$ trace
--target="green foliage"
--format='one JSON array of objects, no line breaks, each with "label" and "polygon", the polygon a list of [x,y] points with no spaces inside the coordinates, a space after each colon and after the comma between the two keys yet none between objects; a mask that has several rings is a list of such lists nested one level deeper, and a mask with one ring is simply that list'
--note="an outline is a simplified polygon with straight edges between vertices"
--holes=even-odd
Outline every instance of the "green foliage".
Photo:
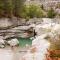
[{"label": "green foliage", "polygon": [[44,11],[44,7],[42,3],[41,7]]},{"label": "green foliage", "polygon": [[5,7],[4,5],[5,11],[6,18],[7,17],[12,17],[13,13],[13,5],[12,0],[6,0],[4,1]]},{"label": "green foliage", "polygon": [[[0,0],[0,17],[13,17],[13,16],[25,18],[27,19],[35,17],[40,18],[46,17],[46,12],[44,11],[43,4],[42,6],[34,5],[32,4],[28,6],[24,5],[24,1],[26,0]],[[51,18],[55,17],[56,14],[52,8],[49,10],[48,11],[47,15],[50,19]]]},{"label": "green foliage", "polygon": [[27,18],[28,16],[29,11],[28,6],[24,5],[21,10],[20,16],[23,18]]},{"label": "green foliage", "polygon": [[37,6],[33,5],[30,5],[29,7],[29,11],[28,15],[31,19],[32,18],[36,16]]},{"label": "green foliage", "polygon": [[5,17],[3,16],[7,17],[11,17],[10,18],[14,16],[18,17],[19,16],[20,18],[20,11],[22,6],[24,2],[24,0],[0,0],[0,17]]},{"label": "green foliage", "polygon": [[0,16],[1,18],[4,14],[4,5],[3,0],[0,0]]},{"label": "green foliage", "polygon": [[29,14],[27,14],[31,17],[30,18],[36,17],[39,18],[44,17],[44,12],[41,8],[40,6],[34,5],[30,5],[29,8]]},{"label": "green foliage", "polygon": [[47,13],[47,17],[49,18],[53,18],[57,15],[56,14],[53,9],[54,8],[50,8]]},{"label": "green foliage", "polygon": [[40,8],[38,8],[36,12],[36,16],[37,18],[41,18],[45,17],[45,14],[44,10],[43,10]]},{"label": "green foliage", "polygon": [[29,18],[38,17],[36,18],[44,17],[44,11],[39,7],[41,6],[34,5],[30,5],[28,6],[24,5],[21,11],[21,17],[25,18]]},{"label": "green foliage", "polygon": [[23,5],[24,1],[25,0],[14,0],[14,12],[15,16],[20,17],[21,9]]}]

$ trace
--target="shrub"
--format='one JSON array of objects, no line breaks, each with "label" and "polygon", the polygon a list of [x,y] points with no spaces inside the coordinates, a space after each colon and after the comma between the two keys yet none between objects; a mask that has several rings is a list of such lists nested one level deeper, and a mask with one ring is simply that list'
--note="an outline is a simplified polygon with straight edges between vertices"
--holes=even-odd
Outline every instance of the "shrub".
[{"label": "shrub", "polygon": [[32,18],[37,17],[38,18],[46,16],[44,15],[44,11],[42,10],[40,6],[34,5],[30,5],[28,6],[24,5],[21,11],[21,17],[26,18]]},{"label": "shrub", "polygon": [[47,17],[49,18],[53,18],[57,15],[56,14],[53,9],[54,8],[50,8],[47,13]]},{"label": "shrub", "polygon": [[22,5],[23,5],[25,0],[0,0],[0,17],[10,17],[10,18],[14,16],[18,17],[19,16],[20,18],[20,11],[22,7]]},{"label": "shrub", "polygon": [[22,17],[20,18],[27,18],[28,16],[29,11],[28,6],[24,5],[21,10],[20,16]]}]

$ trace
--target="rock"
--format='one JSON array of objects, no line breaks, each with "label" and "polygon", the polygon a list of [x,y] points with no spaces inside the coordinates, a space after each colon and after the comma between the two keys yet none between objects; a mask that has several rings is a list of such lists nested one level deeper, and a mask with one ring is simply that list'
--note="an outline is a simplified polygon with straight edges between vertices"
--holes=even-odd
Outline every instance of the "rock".
[{"label": "rock", "polygon": [[41,18],[31,18],[33,19],[29,19],[27,22],[27,24],[39,24],[43,21],[42,20]]},{"label": "rock", "polygon": [[4,45],[0,45],[0,48],[4,48],[5,46]]},{"label": "rock", "polygon": [[43,22],[41,23],[46,24],[52,23],[52,19],[48,18],[42,18]]},{"label": "rock", "polygon": [[5,41],[1,35],[0,38],[0,44],[5,44]]},{"label": "rock", "polygon": [[24,33],[19,36],[23,38],[28,38],[29,36],[29,34],[28,33]]},{"label": "rock", "polygon": [[9,18],[1,18],[0,21],[0,28],[5,28],[11,26],[12,26],[12,24],[9,20]]},{"label": "rock", "polygon": [[39,24],[37,25],[36,25],[34,29],[36,30],[34,31],[38,34],[36,35],[39,35],[50,32],[52,28],[51,24],[42,24],[44,25]]},{"label": "rock", "polygon": [[58,32],[60,29],[60,24],[55,24],[55,26],[51,29]]},{"label": "rock", "polygon": [[19,26],[11,29],[18,30],[27,30],[31,28],[30,26]]},{"label": "rock", "polygon": [[0,36],[0,48],[4,48],[5,46],[5,39],[4,41],[3,37]]},{"label": "rock", "polygon": [[15,39],[11,39],[9,42],[8,40],[8,44],[11,46],[15,46],[19,44],[19,42],[16,38]]}]

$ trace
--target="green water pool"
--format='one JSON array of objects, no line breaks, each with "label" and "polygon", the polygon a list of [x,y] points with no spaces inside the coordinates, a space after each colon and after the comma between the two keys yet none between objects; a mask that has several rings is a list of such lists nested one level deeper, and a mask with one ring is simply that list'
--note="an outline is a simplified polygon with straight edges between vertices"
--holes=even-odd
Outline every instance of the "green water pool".
[{"label": "green water pool", "polygon": [[30,45],[31,47],[32,41],[30,38],[18,38],[19,42],[19,46],[22,47],[26,46],[26,44]]}]

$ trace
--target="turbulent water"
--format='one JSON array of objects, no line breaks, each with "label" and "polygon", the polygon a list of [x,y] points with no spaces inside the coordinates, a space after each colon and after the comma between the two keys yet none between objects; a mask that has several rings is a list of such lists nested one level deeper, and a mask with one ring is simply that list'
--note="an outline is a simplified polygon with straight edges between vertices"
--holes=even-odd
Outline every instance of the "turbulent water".
[{"label": "turbulent water", "polygon": [[24,49],[23,49],[15,47],[13,51],[10,47],[8,47],[6,48],[0,49],[0,60],[21,60],[21,57],[27,53],[25,52],[18,52],[21,50],[26,50]]},{"label": "turbulent water", "polygon": [[32,45],[33,47],[31,48],[35,47],[36,49],[35,53],[31,53],[30,50],[24,57],[25,60],[44,60],[46,56],[47,50],[49,48],[50,44],[46,39],[43,38],[47,35],[45,34],[41,35],[43,36],[38,36],[32,41]]},{"label": "turbulent water", "polygon": [[[41,38],[41,37],[42,36],[38,36],[34,41],[33,39],[32,46],[35,46],[37,50],[36,53],[37,53],[37,57],[36,55],[37,59],[35,60],[44,60],[45,59],[45,55],[47,52],[48,47],[49,49],[50,43],[45,39]],[[43,38],[45,36],[43,35],[42,35]]]},{"label": "turbulent water", "polygon": [[[34,27],[36,33],[37,33],[37,36],[35,36],[34,40],[32,41],[32,47],[31,47],[33,49],[34,47],[36,50],[34,53],[31,52],[31,49],[28,50],[28,52],[25,55],[24,53],[21,54],[21,53],[18,52],[17,54],[17,53],[10,50],[4,50],[4,49],[0,49],[0,60],[17,60],[17,58],[18,58],[18,60],[22,60],[23,59],[23,60],[46,60],[46,53],[47,53],[47,49],[49,49],[50,46],[50,42],[47,39],[44,38],[47,37],[49,35],[51,39],[53,40],[52,43],[53,41],[58,39],[59,40],[59,37],[57,36],[58,34],[60,34],[60,28],[59,27],[60,27],[60,24],[50,23],[50,20],[49,23],[45,24],[46,22],[42,24],[38,24],[38,25],[36,25],[36,26],[33,24],[33,25],[30,25],[31,28],[31,26]],[[22,59],[21,59],[21,56],[20,55],[22,55]],[[24,57],[23,54],[24,54]],[[57,33],[57,35],[56,34]],[[21,43],[21,41],[20,42]],[[18,57],[16,58],[16,57]],[[23,35],[22,35],[23,36]],[[24,43],[25,43],[25,42]],[[59,43],[60,44],[60,43]],[[24,50],[24,49],[23,49]],[[20,55],[19,54],[20,54]]]},{"label": "turbulent water", "polygon": [[0,49],[0,60],[13,60],[13,52],[10,50]]}]

